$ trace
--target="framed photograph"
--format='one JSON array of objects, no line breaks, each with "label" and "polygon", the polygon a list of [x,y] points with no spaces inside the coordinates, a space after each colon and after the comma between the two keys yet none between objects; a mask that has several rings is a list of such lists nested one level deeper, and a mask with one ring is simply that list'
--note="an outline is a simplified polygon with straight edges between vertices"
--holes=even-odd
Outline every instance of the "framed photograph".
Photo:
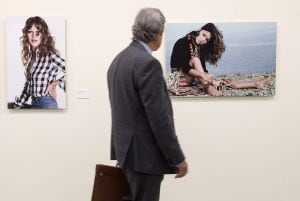
[{"label": "framed photograph", "polygon": [[26,108],[41,109],[65,109],[66,66],[65,55],[65,21],[63,17],[24,16],[6,17],[6,53],[7,75],[7,86],[8,96],[7,103],[9,109],[22,109]]},{"label": "framed photograph", "polygon": [[276,42],[277,26],[276,22],[231,22],[229,23],[168,23],[166,27],[166,55],[167,85],[170,96],[177,97],[214,97],[219,96],[223,97],[242,96],[275,96],[276,67]]}]

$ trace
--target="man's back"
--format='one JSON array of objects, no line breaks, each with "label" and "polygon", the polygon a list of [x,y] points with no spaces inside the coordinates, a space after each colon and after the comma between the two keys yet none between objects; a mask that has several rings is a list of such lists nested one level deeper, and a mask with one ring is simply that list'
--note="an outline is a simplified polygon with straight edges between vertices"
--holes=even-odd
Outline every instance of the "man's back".
[{"label": "man's back", "polygon": [[112,159],[117,159],[121,167],[124,167],[138,171],[149,173],[175,173],[175,166],[185,159],[182,153],[175,134],[173,122],[173,114],[170,100],[168,95],[163,77],[161,66],[157,60],[151,56],[139,42],[135,41],[132,44],[118,55],[112,63],[108,72],[108,82],[111,106],[112,110]]},{"label": "man's back", "polygon": [[108,81],[109,93],[112,111],[113,125],[117,127],[125,124],[131,127],[135,127],[135,121],[134,121],[137,111],[143,111],[138,91],[138,77],[141,69],[145,67],[150,62],[154,61],[154,58],[146,52],[144,48],[137,42],[133,42],[115,58],[110,67],[108,73]]},{"label": "man's back", "polygon": [[161,45],[162,35],[164,29],[165,19],[161,11],[155,8],[146,8],[141,10],[137,15],[132,29],[133,35],[133,42],[114,59],[108,71],[108,80],[109,96],[111,105],[112,119],[111,146],[111,159],[116,159],[126,176],[130,186],[130,193],[123,198],[123,200],[142,201],[159,201],[160,187],[164,174],[177,172],[176,179],[185,176],[187,172],[187,165],[176,136],[174,126],[172,109],[170,99],[168,95],[160,63],[151,54],[152,51],[156,51]]}]

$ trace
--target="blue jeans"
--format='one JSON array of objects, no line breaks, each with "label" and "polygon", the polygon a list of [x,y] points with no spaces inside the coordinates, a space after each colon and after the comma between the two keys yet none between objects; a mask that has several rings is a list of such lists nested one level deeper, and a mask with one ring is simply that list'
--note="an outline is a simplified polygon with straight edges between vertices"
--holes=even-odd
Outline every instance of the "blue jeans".
[{"label": "blue jeans", "polygon": [[32,107],[36,109],[58,109],[57,103],[55,99],[51,96],[43,96],[41,97],[36,97],[32,99]]}]

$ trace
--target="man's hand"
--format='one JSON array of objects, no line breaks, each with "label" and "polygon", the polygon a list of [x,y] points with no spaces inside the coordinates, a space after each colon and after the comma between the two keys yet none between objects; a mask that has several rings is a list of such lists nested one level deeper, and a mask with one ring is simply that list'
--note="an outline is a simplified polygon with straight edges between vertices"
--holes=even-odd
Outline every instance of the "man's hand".
[{"label": "man's hand", "polygon": [[186,161],[183,161],[183,162],[177,165],[176,168],[176,173],[177,173],[175,177],[176,178],[181,178],[185,176],[188,172],[188,163],[187,165]]}]

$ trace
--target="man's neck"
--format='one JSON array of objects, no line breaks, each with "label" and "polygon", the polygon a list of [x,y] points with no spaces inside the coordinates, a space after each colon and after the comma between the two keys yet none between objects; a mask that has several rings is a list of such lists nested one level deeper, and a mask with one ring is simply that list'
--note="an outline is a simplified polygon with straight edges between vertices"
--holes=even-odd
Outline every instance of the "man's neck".
[{"label": "man's neck", "polygon": [[152,51],[156,51],[158,49],[157,46],[156,42],[155,41],[151,41],[147,43],[146,43],[150,48]]}]

